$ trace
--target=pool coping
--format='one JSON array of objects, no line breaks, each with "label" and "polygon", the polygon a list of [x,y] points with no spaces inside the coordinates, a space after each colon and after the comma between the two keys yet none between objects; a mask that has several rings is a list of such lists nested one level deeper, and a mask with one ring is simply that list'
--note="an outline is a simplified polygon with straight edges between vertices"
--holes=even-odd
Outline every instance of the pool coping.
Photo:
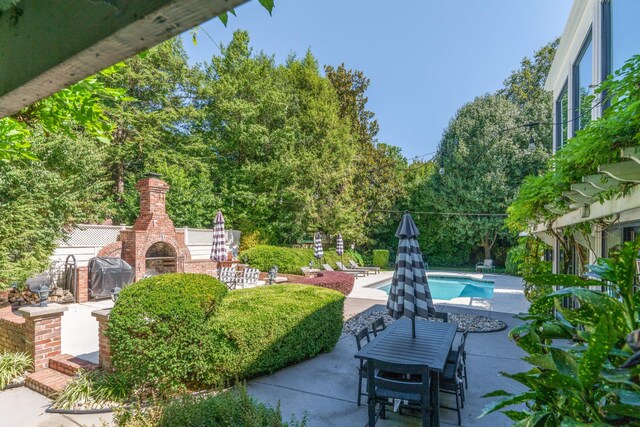
[{"label": "pool coping", "polygon": [[[529,305],[524,296],[522,278],[500,274],[466,273],[433,271],[426,274],[435,277],[464,277],[482,281],[494,281],[494,291],[492,300],[477,298],[467,297],[450,300],[433,300],[437,307],[454,307],[481,310],[487,312],[495,311],[515,314],[527,311]],[[376,300],[386,304],[388,296],[384,291],[378,290],[372,287],[392,280],[393,271],[384,271],[379,274],[357,279],[349,298]]]},{"label": "pool coping", "polygon": [[[427,278],[460,279],[465,279],[483,283],[489,283],[493,285],[491,290],[492,294],[492,298],[472,297],[460,297],[448,299],[441,299],[433,298],[433,303],[442,306],[448,306],[469,307],[477,309],[487,310],[491,311],[493,308],[493,292],[495,288],[495,280],[473,277],[479,275],[470,274],[439,272],[427,272]],[[367,288],[379,290],[374,287],[387,283],[391,280],[388,279],[383,281],[379,281],[366,285]],[[386,291],[382,291],[387,296]]]}]

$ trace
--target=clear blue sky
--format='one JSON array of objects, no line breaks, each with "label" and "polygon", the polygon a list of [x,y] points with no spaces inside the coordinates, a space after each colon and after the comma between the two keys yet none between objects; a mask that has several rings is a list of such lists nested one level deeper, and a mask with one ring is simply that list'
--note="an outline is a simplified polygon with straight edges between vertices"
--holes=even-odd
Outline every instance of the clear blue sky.
[{"label": "clear blue sky", "polygon": [[[461,106],[475,97],[498,89],[510,72],[519,67],[520,60],[562,33],[573,0],[412,0],[403,2],[372,0],[276,0],[272,16],[255,0],[237,8],[237,17],[230,16],[226,29],[217,18],[202,26],[217,43],[228,44],[234,29],[248,30],[254,50],[273,55],[282,63],[292,51],[301,57],[309,47],[321,65],[338,65],[343,62],[349,68],[362,70],[371,81],[368,108],[374,112],[380,125],[378,140],[402,147],[403,154],[409,158],[435,151],[443,131],[450,119]],[[192,45],[190,34],[185,35],[185,46],[192,62],[207,61],[220,50],[204,33],[200,33],[197,46]]]}]

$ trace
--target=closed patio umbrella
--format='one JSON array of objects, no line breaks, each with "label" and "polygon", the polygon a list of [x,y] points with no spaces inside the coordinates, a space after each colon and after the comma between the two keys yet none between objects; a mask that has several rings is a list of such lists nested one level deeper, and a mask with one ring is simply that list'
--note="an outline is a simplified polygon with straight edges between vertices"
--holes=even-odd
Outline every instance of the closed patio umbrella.
[{"label": "closed patio umbrella", "polygon": [[341,262],[343,262],[342,258],[344,253],[344,246],[343,239],[340,233],[339,233],[336,240],[336,252],[341,258]]},{"label": "closed patio umbrella", "polygon": [[211,252],[210,259],[215,262],[219,262],[226,261],[228,256],[228,251],[226,243],[225,229],[224,225],[225,221],[221,211],[219,210],[215,218],[213,232],[213,239]]},{"label": "closed patio umbrella", "polygon": [[317,232],[314,237],[314,257],[319,260],[323,257],[323,250],[321,237],[321,233]]},{"label": "closed patio umbrella", "polygon": [[429,288],[422,254],[417,239],[419,232],[410,214],[406,212],[403,217],[395,235],[399,238],[399,242],[393,278],[387,303],[387,308],[391,316],[396,319],[404,316],[412,319],[412,334],[415,338],[415,316],[427,317],[436,313]]}]

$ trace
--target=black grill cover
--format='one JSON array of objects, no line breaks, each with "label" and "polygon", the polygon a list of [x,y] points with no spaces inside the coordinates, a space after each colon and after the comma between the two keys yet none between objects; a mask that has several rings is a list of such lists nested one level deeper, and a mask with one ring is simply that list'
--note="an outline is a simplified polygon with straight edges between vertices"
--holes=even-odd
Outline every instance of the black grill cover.
[{"label": "black grill cover", "polygon": [[121,258],[95,257],[89,260],[88,268],[89,270],[89,281],[90,293],[93,298],[109,297],[113,289],[117,286],[122,288],[128,284],[132,283],[135,275],[133,268]]}]

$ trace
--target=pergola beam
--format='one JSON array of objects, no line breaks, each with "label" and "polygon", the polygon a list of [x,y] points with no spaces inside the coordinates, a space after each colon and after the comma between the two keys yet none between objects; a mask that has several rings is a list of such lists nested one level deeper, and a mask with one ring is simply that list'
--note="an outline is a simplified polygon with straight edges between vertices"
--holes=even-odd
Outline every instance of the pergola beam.
[{"label": "pergola beam", "polygon": [[626,182],[633,182],[640,183],[640,165],[634,161],[626,161],[622,162],[602,165],[598,167],[598,172],[604,173],[619,181]]},{"label": "pergola beam", "polygon": [[640,164],[640,146],[631,146],[633,147],[628,147],[621,150],[622,152],[622,157],[627,158],[629,158],[636,162]]},{"label": "pergola beam", "polygon": [[0,118],[13,114],[25,107],[111,65],[158,44],[243,3],[248,0],[128,0],[106,1],[70,0],[58,1],[22,0],[15,5],[0,12]]},{"label": "pergola beam", "polygon": [[575,191],[566,191],[562,193],[563,196],[568,198],[573,201],[582,204],[589,204],[593,202],[592,198],[590,197],[586,197],[579,193]]},{"label": "pergola beam", "polygon": [[594,175],[583,176],[582,181],[591,185],[601,190],[607,190],[617,186],[621,183],[605,174],[596,174]]},{"label": "pergola beam", "polygon": [[589,183],[577,183],[571,185],[571,190],[577,192],[586,197],[592,198],[594,196],[603,191],[603,190],[596,187]]}]

